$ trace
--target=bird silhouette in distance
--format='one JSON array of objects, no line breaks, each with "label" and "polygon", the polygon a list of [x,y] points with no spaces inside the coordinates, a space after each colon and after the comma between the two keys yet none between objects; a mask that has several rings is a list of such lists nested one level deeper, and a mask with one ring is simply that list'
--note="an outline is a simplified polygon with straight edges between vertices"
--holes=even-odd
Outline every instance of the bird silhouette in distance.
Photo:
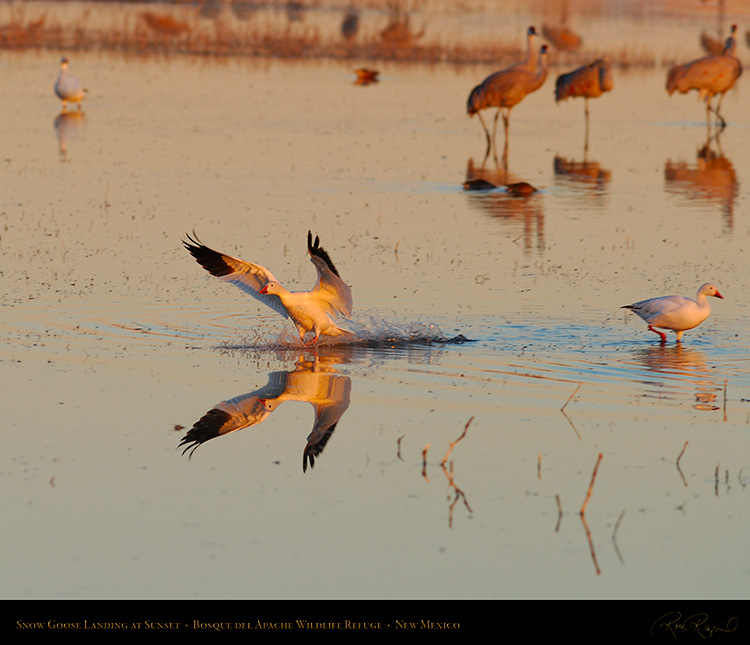
[{"label": "bird silhouette in distance", "polygon": [[[702,32],[700,38],[702,47],[708,54],[719,55],[723,53],[726,46],[727,38],[715,38],[704,32]],[[735,24],[731,26],[731,27],[729,36],[736,42],[736,37],[737,25]],[[732,55],[734,55],[734,51],[732,51]]]},{"label": "bird silhouette in distance", "polygon": [[355,38],[359,29],[359,14],[355,9],[351,9],[345,12],[340,28],[342,36],[345,41],[350,41]]},{"label": "bird silhouette in distance", "polygon": [[557,26],[544,24],[542,27],[542,34],[546,40],[552,43],[554,47],[563,51],[575,51],[581,48],[582,42],[582,38],[567,26]]},{"label": "bird silhouette in distance", "polygon": [[[736,43],[733,35],[726,39],[724,51],[719,55],[708,55],[690,62],[673,67],[668,73],[666,85],[666,89],[670,97],[675,91],[685,94],[692,90],[696,90],[706,105],[706,116],[709,129],[711,124],[711,111],[718,120],[719,129],[723,130],[726,126],[726,122],[720,112],[722,102],[725,95],[735,84],[742,72],[741,62],[735,57]],[[719,99],[715,110],[712,105],[713,98],[719,94]]]}]

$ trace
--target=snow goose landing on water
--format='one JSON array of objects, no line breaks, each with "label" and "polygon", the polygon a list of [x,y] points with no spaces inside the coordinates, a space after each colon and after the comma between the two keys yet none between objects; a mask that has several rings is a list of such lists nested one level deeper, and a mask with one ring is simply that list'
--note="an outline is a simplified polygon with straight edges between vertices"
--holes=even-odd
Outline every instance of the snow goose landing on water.
[{"label": "snow goose landing on water", "polygon": [[[318,235],[313,242],[310,230],[308,236],[308,252],[317,272],[317,282],[311,291],[289,292],[265,267],[243,261],[213,250],[207,247],[194,236],[187,236],[189,241],[183,241],[184,246],[203,267],[213,275],[237,286],[293,322],[303,343],[310,346],[318,341],[320,334],[333,337],[353,333],[338,327],[331,317],[340,314],[349,320],[352,310],[352,297],[350,288],[341,278],[326,251],[320,247]],[[304,343],[307,332],[314,332],[314,338],[308,343]]]},{"label": "snow goose landing on water", "polygon": [[662,344],[666,342],[666,335],[658,330],[654,327],[675,331],[677,342],[681,342],[681,338],[684,331],[694,328],[704,321],[710,315],[710,307],[706,299],[707,295],[723,299],[723,297],[713,284],[705,283],[699,289],[695,300],[681,296],[668,296],[652,298],[621,307],[632,310],[649,324],[648,329],[660,335]]},{"label": "snow goose landing on water", "polygon": [[86,90],[82,87],[81,83],[78,78],[68,73],[68,58],[62,57],[60,65],[60,71],[54,87],[55,94],[62,100],[62,112],[65,113],[67,102],[71,102],[78,103],[78,109],[81,110],[81,102],[85,97]]}]

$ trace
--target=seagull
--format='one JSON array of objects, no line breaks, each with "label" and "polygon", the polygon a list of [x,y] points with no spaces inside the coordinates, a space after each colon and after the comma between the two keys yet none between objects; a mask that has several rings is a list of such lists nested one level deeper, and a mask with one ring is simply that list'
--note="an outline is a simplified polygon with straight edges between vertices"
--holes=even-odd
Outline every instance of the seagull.
[{"label": "seagull", "polygon": [[322,370],[309,362],[299,361],[293,371],[272,372],[266,385],[255,391],[219,403],[199,419],[182,439],[178,447],[184,447],[183,454],[189,451],[191,456],[197,447],[209,440],[232,432],[260,424],[285,401],[301,401],[310,403],[315,411],[315,421],[303,451],[303,472],[314,466],[315,458],[320,455],[350,403],[351,378]]},{"label": "seagull", "polygon": [[67,57],[62,57],[60,64],[60,71],[54,87],[55,94],[62,100],[62,108],[63,114],[66,110],[67,102],[78,103],[78,109],[81,110],[81,102],[85,97],[86,90],[82,87],[80,80],[76,77],[68,73],[68,61]]},{"label": "seagull", "polygon": [[654,327],[676,331],[676,341],[681,343],[681,338],[684,331],[694,328],[704,321],[710,315],[710,307],[706,299],[707,295],[723,299],[723,297],[712,283],[705,283],[698,290],[695,300],[681,296],[667,296],[652,298],[621,307],[632,310],[648,323],[648,329],[658,334],[661,338],[661,343],[666,343],[666,335]]},{"label": "seagull", "polygon": [[[308,231],[308,251],[311,261],[316,269],[318,278],[315,286],[309,291],[290,292],[263,266],[243,261],[208,248],[194,235],[187,235],[188,241],[183,241],[184,246],[209,273],[240,288],[293,322],[303,343],[308,346],[316,343],[321,335],[333,337],[345,335],[354,335],[351,331],[338,327],[331,316],[340,315],[351,320],[352,310],[352,300],[351,289],[340,277],[328,254],[319,244],[319,237],[312,238],[312,233]],[[304,342],[308,332],[314,332],[314,338],[309,342]]]}]

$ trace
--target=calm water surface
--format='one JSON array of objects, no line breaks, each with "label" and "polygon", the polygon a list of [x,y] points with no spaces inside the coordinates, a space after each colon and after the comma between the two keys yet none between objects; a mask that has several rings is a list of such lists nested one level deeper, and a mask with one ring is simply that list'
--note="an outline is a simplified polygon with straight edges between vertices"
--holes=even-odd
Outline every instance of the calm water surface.
[{"label": "calm water surface", "polygon": [[[748,198],[750,134],[747,82],[723,101],[729,126],[719,139],[708,139],[703,108],[694,96],[666,96],[663,71],[617,73],[614,92],[593,102],[586,146],[582,103],[553,103],[553,78],[511,114],[508,180],[531,182],[540,192],[527,199],[462,190],[466,177],[506,178],[491,156],[483,167],[484,139],[479,122],[464,115],[466,94],[489,70],[384,66],[380,84],[359,88],[348,64],[135,59],[94,55],[71,57],[71,67],[89,89],[84,116],[61,117],[52,91],[58,55],[0,54],[4,83],[16,90],[3,98],[3,187],[0,209],[3,452],[4,568],[1,596],[14,598],[746,598],[749,585],[750,378],[748,374]],[[356,323],[376,343],[300,348],[289,322],[207,275],[180,246],[183,233],[194,230],[210,246],[269,267],[288,287],[309,288],[315,277],[304,250],[308,228],[318,234],[354,294]],[[725,295],[704,325],[686,334],[683,346],[660,346],[642,322],[619,306],[666,292],[690,295],[708,279]],[[294,395],[255,425],[205,442],[189,456],[178,446],[190,427],[216,405],[284,380],[296,383]],[[303,453],[316,416],[308,399],[323,388],[338,421],[312,467],[303,472]],[[583,522],[579,516],[599,454],[602,458]],[[460,334],[472,343],[444,343]]]}]

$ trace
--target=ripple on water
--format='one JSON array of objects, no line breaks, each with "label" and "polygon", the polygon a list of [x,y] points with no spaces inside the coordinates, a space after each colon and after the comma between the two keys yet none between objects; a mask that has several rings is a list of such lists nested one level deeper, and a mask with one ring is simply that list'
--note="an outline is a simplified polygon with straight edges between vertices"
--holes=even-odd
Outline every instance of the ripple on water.
[{"label": "ripple on water", "polygon": [[[690,343],[661,345],[649,339],[633,339],[628,329],[594,320],[584,323],[534,316],[507,324],[501,316],[467,315],[460,324],[438,319],[425,321],[407,317],[366,314],[358,316],[349,327],[356,333],[352,339],[324,338],[311,351],[328,354],[331,360],[349,364],[358,363],[370,370],[374,364],[390,364],[391,378],[401,378],[404,364],[412,375],[420,373],[420,380],[448,381],[472,389],[479,383],[503,383],[511,381],[522,386],[545,381],[551,384],[586,384],[600,390],[618,390],[656,398],[694,399],[696,410],[715,410],[728,385],[748,386],[747,359],[709,344],[713,338],[709,334],[705,343],[695,336]],[[88,351],[91,347],[119,349],[125,342],[151,346],[169,345],[250,354],[275,352],[282,361],[305,349],[289,323],[274,315],[222,313],[189,306],[113,304],[109,309],[83,306],[49,314],[49,308],[34,305],[6,308],[4,327],[18,342],[28,347]]]}]

